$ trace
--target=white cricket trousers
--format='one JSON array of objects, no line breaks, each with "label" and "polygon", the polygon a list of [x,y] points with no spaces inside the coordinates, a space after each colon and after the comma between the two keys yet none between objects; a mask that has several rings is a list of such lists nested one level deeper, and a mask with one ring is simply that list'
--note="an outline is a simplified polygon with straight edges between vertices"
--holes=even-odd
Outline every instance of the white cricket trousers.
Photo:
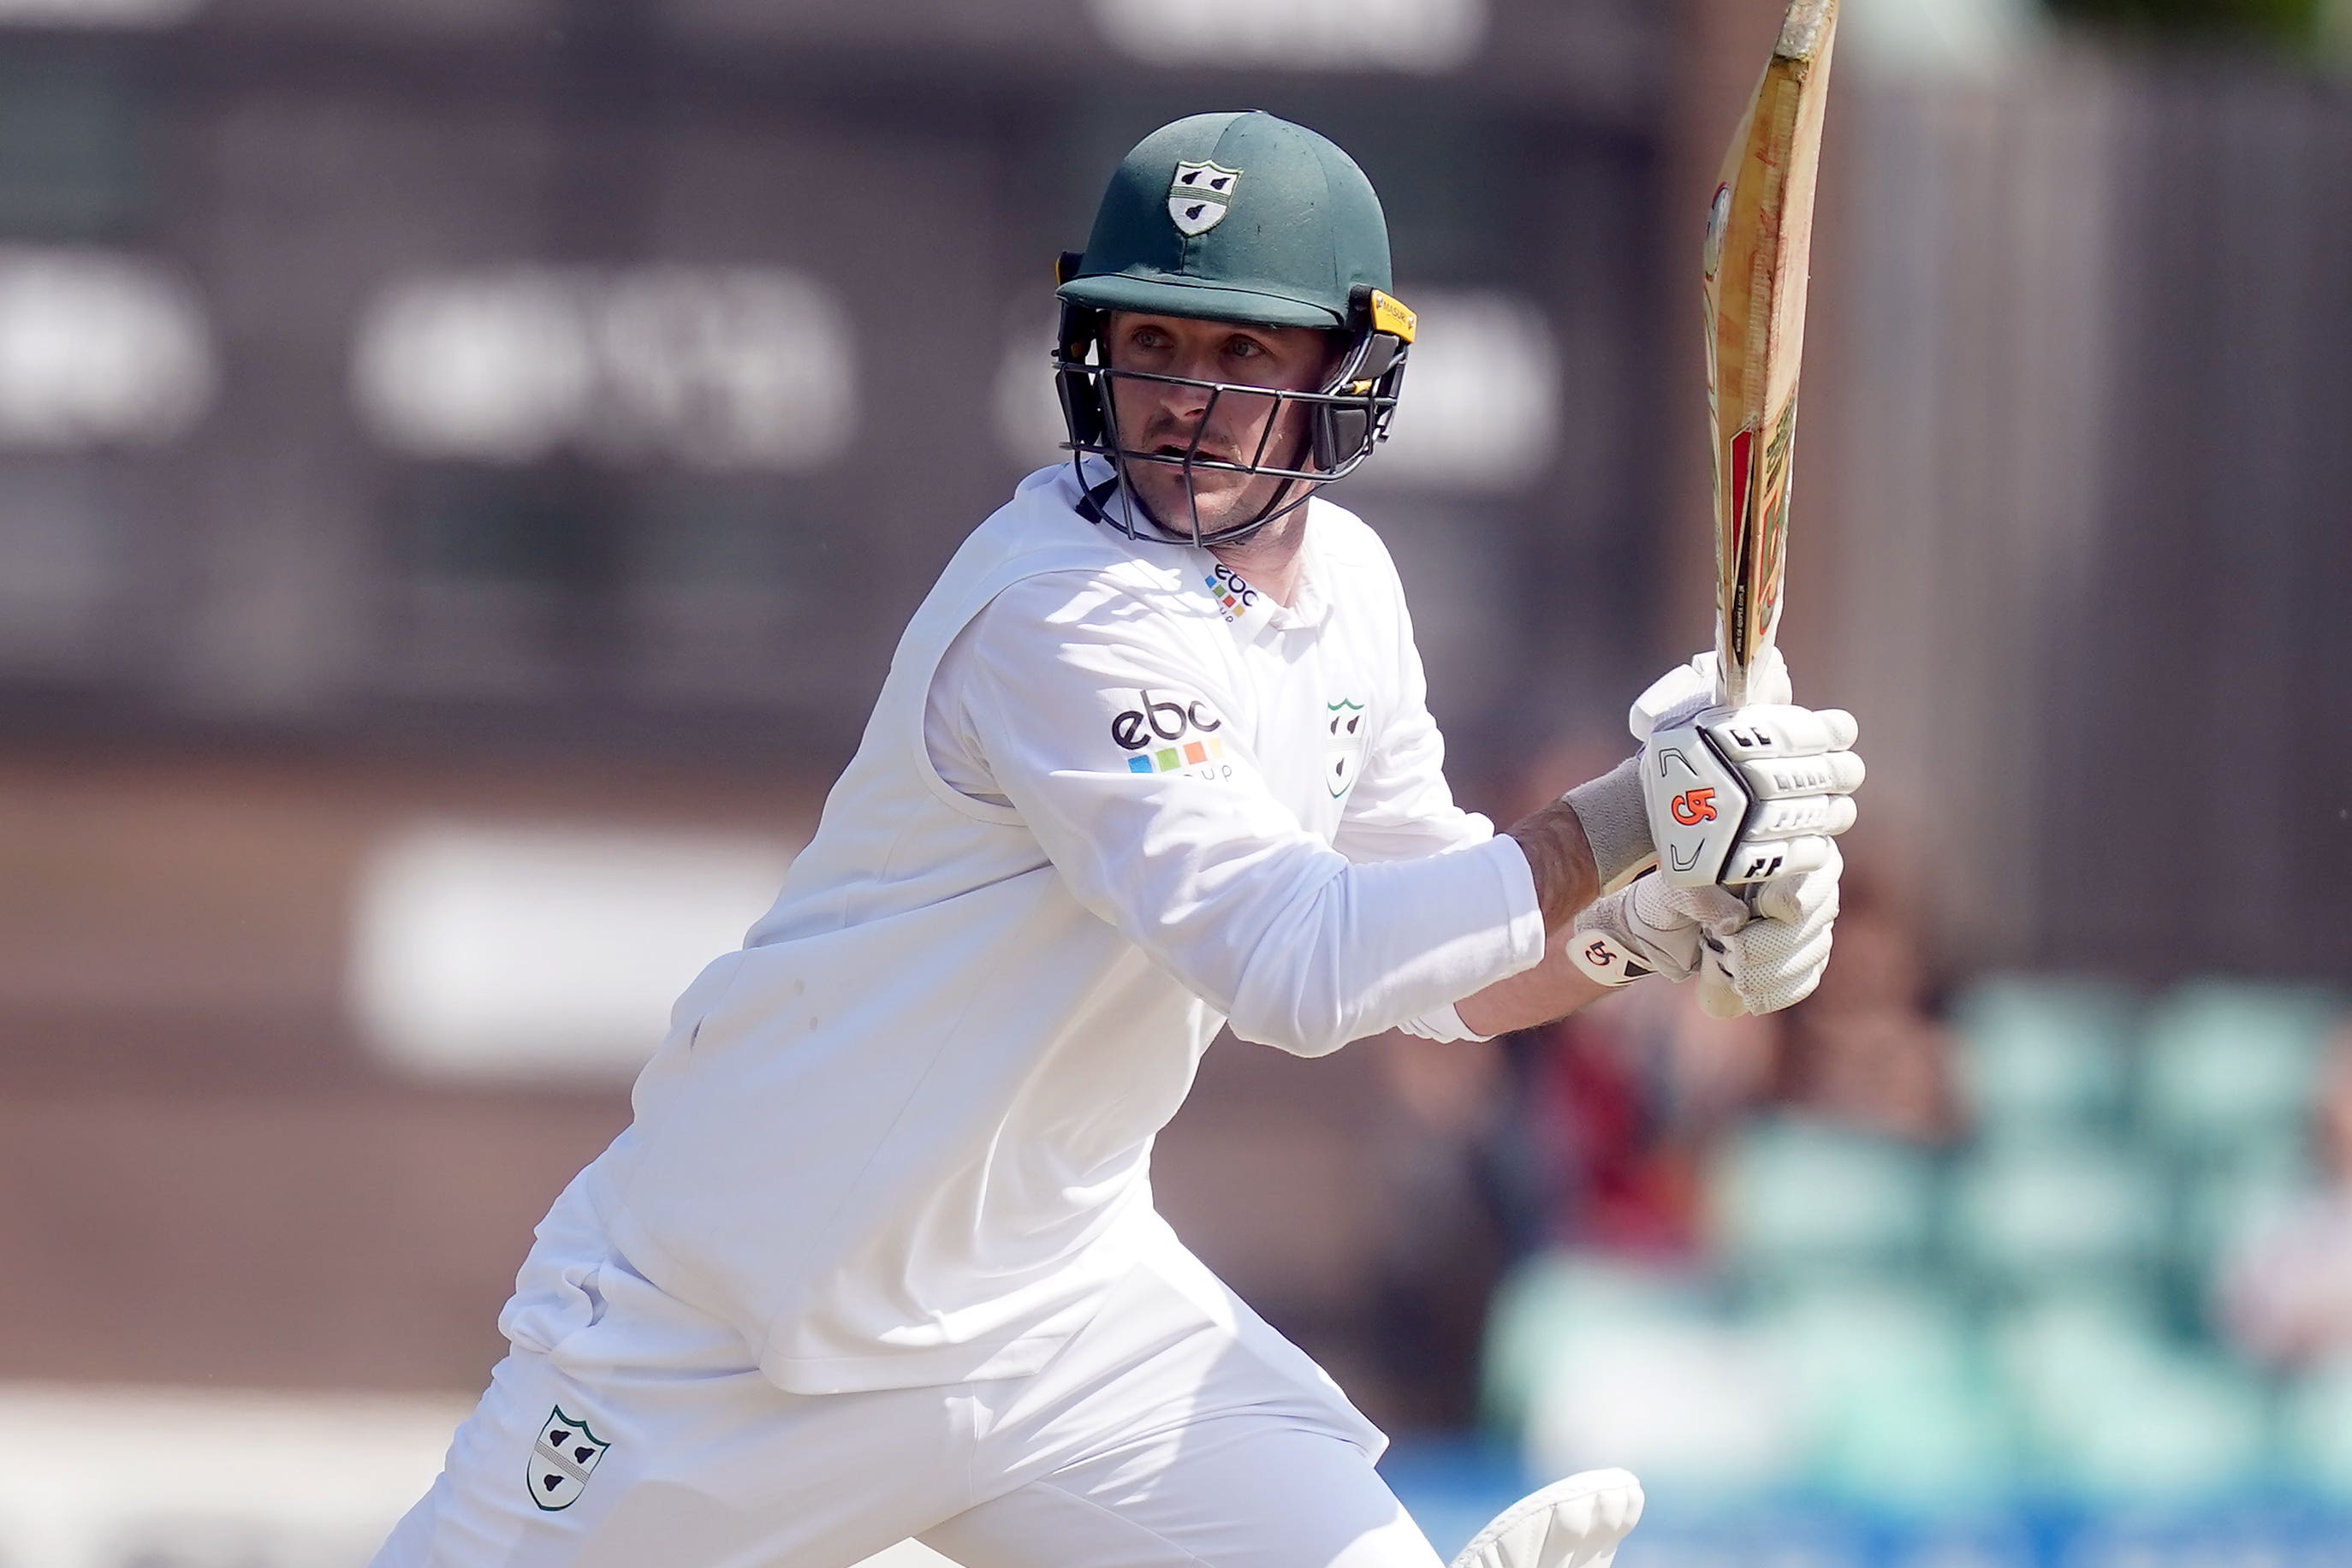
[{"label": "white cricket trousers", "polygon": [[1385,1441],[1312,1362],[1254,1314],[1154,1220],[1156,1245],[1115,1289],[1096,1319],[1034,1376],[950,1385],[815,1396],[782,1393],[762,1376],[740,1335],[646,1282],[604,1239],[574,1185],[543,1224],[501,1323],[512,1345],[475,1412],[458,1429],[433,1489],[400,1522],[374,1560],[379,1568],[844,1568],[911,1536],[971,1568],[1440,1568],[1435,1552],[1373,1469]]}]

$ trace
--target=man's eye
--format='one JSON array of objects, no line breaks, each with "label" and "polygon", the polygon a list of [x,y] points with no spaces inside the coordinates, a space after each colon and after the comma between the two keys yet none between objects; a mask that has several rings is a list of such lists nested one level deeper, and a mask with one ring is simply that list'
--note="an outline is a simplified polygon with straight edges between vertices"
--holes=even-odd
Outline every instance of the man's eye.
[{"label": "man's eye", "polygon": [[1246,359],[1264,356],[1266,352],[1264,346],[1255,340],[1244,337],[1237,337],[1229,342],[1227,352],[1234,357]]}]

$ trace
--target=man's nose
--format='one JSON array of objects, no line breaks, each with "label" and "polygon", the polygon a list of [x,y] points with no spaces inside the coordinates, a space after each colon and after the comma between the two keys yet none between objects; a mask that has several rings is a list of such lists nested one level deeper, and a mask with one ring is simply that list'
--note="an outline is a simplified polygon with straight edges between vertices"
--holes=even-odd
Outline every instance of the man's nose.
[{"label": "man's nose", "polygon": [[[1162,416],[1188,428],[1203,422],[1216,395],[1200,386],[1162,383],[1153,386]],[[1171,373],[1192,379],[1204,379],[1188,368],[1180,368]]]}]

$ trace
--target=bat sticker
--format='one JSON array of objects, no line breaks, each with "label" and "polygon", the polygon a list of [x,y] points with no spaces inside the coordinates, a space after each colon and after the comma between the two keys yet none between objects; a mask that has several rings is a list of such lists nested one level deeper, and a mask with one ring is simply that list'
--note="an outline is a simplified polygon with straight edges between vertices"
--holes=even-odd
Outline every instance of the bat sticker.
[{"label": "bat sticker", "polygon": [[1791,489],[1791,458],[1797,411],[1797,395],[1792,391],[1775,425],[1765,452],[1760,531],[1757,541],[1758,568],[1754,575],[1758,587],[1756,612],[1760,637],[1769,637],[1777,616],[1786,562],[1787,528]]},{"label": "bat sticker", "polygon": [[1748,574],[1740,565],[1746,559],[1753,525],[1754,426],[1742,428],[1730,442],[1728,462],[1730,490],[1730,534],[1722,558],[1729,576],[1727,585],[1730,632],[1729,653],[1744,663],[1748,656]]},{"label": "bat sticker", "polygon": [[1721,184],[1710,206],[1706,236],[1704,258],[1704,278],[1713,283],[1721,266],[1731,207],[1732,191],[1728,184]]}]

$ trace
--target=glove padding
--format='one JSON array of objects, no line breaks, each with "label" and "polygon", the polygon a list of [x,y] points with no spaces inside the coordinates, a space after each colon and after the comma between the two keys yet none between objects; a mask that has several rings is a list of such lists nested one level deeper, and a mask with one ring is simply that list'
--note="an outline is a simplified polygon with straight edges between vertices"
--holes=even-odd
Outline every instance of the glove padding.
[{"label": "glove padding", "polygon": [[1628,727],[1643,744],[1641,773],[1645,810],[1661,871],[1669,883],[1684,888],[1754,883],[1809,871],[1829,864],[1834,839],[1856,820],[1852,794],[1864,780],[1864,763],[1851,750],[1859,728],[1850,712],[1794,707],[1784,662],[1774,649],[1751,677],[1750,704],[1736,710],[1715,706],[1717,656],[1705,653],[1653,685],[1632,708]]},{"label": "glove padding", "polygon": [[1469,1542],[1454,1559],[1449,1568],[1610,1568],[1621,1542],[1641,1519],[1645,1499],[1640,1482],[1625,1469],[1610,1469],[1580,1473],[1549,1486],[1507,1510]]},{"label": "glove padding", "polygon": [[1674,887],[1654,873],[1645,873],[1629,885],[1591,903],[1576,919],[1572,957],[1587,976],[1605,985],[1622,985],[1655,973],[1678,984],[1696,973],[1706,952],[1701,929],[1708,920],[1727,924],[1748,912],[1738,896],[1719,888],[1686,889]]},{"label": "glove padding", "polygon": [[1698,974],[1702,1009],[1718,1018],[1777,1011],[1800,1002],[1818,986],[1831,950],[1843,862],[1833,842],[1824,841],[1826,860],[1813,870],[1782,876],[1750,890],[1748,899],[1718,887],[1681,888],[1652,874],[1599,900],[1579,916],[1572,954],[1581,972],[1604,985],[1622,985],[1654,972],[1676,984]]},{"label": "glove padding", "polygon": [[1752,914],[1745,900],[1739,916],[1722,922],[1703,922],[1700,934],[1706,954],[1700,966],[1699,1001],[1703,1011],[1717,1018],[1780,1011],[1807,998],[1818,986],[1830,959],[1843,860],[1833,841],[1823,840],[1826,862],[1816,869],[1781,877],[1751,889]]},{"label": "glove padding", "polygon": [[[1701,712],[1718,704],[1722,685],[1718,654],[1709,649],[1665,674],[1642,693],[1629,710],[1628,728],[1635,741],[1646,743],[1656,731],[1686,723]],[[1793,688],[1786,662],[1777,646],[1769,646],[1749,672],[1748,706],[1786,706],[1793,703]]]}]

